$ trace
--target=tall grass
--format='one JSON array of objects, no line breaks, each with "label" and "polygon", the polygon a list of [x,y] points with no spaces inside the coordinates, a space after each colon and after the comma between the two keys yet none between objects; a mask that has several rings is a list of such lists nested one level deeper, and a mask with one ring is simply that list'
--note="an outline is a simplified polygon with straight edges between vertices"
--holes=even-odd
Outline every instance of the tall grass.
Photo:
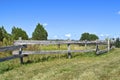
[{"label": "tall grass", "polygon": [[[68,58],[67,57],[67,53],[63,54],[37,54],[33,55],[35,54],[30,55],[26,58],[23,60],[26,62],[37,62],[41,61],[39,62],[48,61],[54,59]],[[38,50],[67,50],[67,45],[63,44],[63,45],[58,46],[60,45],[46,45],[48,46],[44,45],[28,45],[27,49],[24,50],[30,50],[31,51],[36,50],[40,51]],[[79,45],[71,45],[70,48],[71,46],[71,50],[83,50],[94,49],[97,47],[94,45],[88,45],[87,47]],[[89,53],[88,54],[80,53],[72,53],[72,57],[79,56],[85,56],[89,55],[90,57],[90,55],[93,56],[93,54]],[[95,56],[95,53],[94,54]]]},{"label": "tall grass", "polygon": [[[26,64],[15,67],[13,67],[13,69],[6,71],[5,72],[0,74],[0,76],[1,80],[14,80],[12,79],[19,80],[119,80],[120,78],[120,59],[120,49],[115,49],[105,54],[98,56],[97,56],[93,53],[75,53],[73,58],[71,59],[67,59],[64,57],[60,59],[55,59],[41,62]],[[10,65],[11,63],[15,61],[11,61]],[[52,54],[50,57],[53,56]],[[5,67],[7,65],[6,63]],[[13,64],[12,66],[14,66]]]},{"label": "tall grass", "polygon": [[[24,57],[23,61],[24,59],[24,64],[28,64],[33,63],[43,62],[55,60],[60,59],[67,59],[67,53],[63,54],[35,54],[35,55],[33,54],[26,57]],[[67,45],[60,45],[60,47],[57,45],[46,45],[48,46],[44,45],[28,45],[27,49],[24,50],[32,50],[30,51],[35,50],[67,50]],[[13,60],[7,61],[0,63],[0,74],[6,72],[15,68],[20,67],[20,63],[19,59],[15,59]],[[82,57],[83,56],[92,56],[95,54],[89,53],[72,53],[72,58],[80,56]],[[9,57],[7,56],[12,56],[12,52],[10,51],[6,52],[1,52],[0,54],[0,58]],[[87,49],[83,46],[75,45],[71,45],[71,49],[74,50],[82,50]],[[88,46],[87,48],[93,48],[92,46]]]},{"label": "tall grass", "polygon": [[[19,80],[118,80],[120,79],[118,75],[120,74],[120,70],[119,66],[120,62],[119,56],[120,58],[120,51],[119,49],[115,49],[106,54],[104,54],[99,56],[95,55],[95,52],[81,53],[72,53],[72,59],[68,59],[67,57],[67,53],[65,54],[47,54],[29,55],[29,56],[24,58],[24,63],[25,64],[21,65],[19,59],[10,60],[10,61],[1,62],[0,65],[0,76],[1,80],[14,80],[12,79]],[[57,45],[46,45],[48,46],[40,45],[29,45],[27,49],[24,50],[62,50],[67,50],[67,45],[61,45],[60,47]],[[97,46],[93,45],[95,46],[88,45],[87,47],[78,45],[71,45],[71,49],[74,50],[80,50],[93,49]],[[7,52],[5,53],[0,53],[0,57],[4,57],[12,55],[11,54],[11,52]],[[106,46],[101,46],[100,49],[104,48]],[[117,75],[114,75],[115,74]]]}]

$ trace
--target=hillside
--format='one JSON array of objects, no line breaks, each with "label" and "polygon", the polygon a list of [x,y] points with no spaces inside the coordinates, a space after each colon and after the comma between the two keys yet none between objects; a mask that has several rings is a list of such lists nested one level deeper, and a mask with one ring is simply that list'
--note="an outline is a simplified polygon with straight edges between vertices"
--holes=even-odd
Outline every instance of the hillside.
[{"label": "hillside", "polygon": [[[52,60],[39,61],[34,63],[34,62],[23,64],[25,65],[21,65],[18,63],[14,63],[18,61],[17,60],[15,61],[13,60],[0,63],[0,69],[1,71],[0,76],[0,80],[120,80],[120,49],[115,49],[105,54],[97,56],[92,53],[75,53],[72,59],[66,59],[66,57],[52,59]],[[3,72],[2,69],[4,70],[3,67],[4,65],[4,69],[6,67],[14,66],[11,68],[9,68]]]}]

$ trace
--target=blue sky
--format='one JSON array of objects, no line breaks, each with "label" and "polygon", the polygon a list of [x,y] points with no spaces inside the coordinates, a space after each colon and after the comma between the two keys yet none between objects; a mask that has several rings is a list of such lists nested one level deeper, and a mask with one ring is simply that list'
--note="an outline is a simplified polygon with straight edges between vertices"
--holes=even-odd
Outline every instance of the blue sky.
[{"label": "blue sky", "polygon": [[106,37],[106,36],[113,37],[119,37],[120,35],[120,0],[0,0],[0,26],[4,26],[6,30],[10,33],[13,26],[19,27],[26,31],[30,38],[32,36],[32,32],[33,32],[37,24],[39,23],[43,24],[48,33],[48,38],[51,39],[59,38],[60,39],[67,39],[67,37],[70,37],[70,39],[79,39],[81,34],[85,32],[96,34],[102,39]]}]

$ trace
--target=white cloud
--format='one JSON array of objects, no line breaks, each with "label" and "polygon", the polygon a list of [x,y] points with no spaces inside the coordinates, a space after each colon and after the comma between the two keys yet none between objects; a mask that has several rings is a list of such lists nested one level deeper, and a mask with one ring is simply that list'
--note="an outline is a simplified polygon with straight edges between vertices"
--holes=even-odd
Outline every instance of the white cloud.
[{"label": "white cloud", "polygon": [[106,36],[104,34],[100,34],[101,38],[102,37]]},{"label": "white cloud", "polygon": [[120,11],[118,11],[119,16],[120,15]]},{"label": "white cloud", "polygon": [[57,39],[58,37],[59,36],[55,35],[54,38]]},{"label": "white cloud", "polygon": [[70,32],[69,34],[65,34],[65,36],[70,38],[71,36]]},{"label": "white cloud", "polygon": [[43,23],[43,26],[47,26],[48,24],[47,23]]},{"label": "white cloud", "polygon": [[105,34],[106,37],[111,36],[109,34]]}]

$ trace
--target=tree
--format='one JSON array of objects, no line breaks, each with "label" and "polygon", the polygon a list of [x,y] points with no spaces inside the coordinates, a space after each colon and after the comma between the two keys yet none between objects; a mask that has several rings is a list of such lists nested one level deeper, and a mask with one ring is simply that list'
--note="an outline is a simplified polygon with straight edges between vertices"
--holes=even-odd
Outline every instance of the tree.
[{"label": "tree", "polygon": [[83,33],[80,39],[81,40],[89,40],[89,33]]},{"label": "tree", "polygon": [[33,33],[32,34],[32,39],[35,40],[47,40],[48,34],[46,30],[44,29],[43,24],[42,26],[39,22],[35,29]]},{"label": "tree", "polygon": [[97,35],[93,34],[85,33],[84,32],[81,36],[80,40],[86,40],[90,41],[94,40],[99,39]]},{"label": "tree", "polygon": [[94,34],[90,34],[90,38],[91,42],[93,40],[99,39],[97,35]]},{"label": "tree", "polygon": [[11,34],[8,34],[6,30],[5,31],[4,26],[0,27],[0,41],[3,41],[4,38],[9,39],[10,35]]},{"label": "tree", "polygon": [[0,28],[0,41],[3,41],[4,36],[3,35],[2,28]]},{"label": "tree", "polygon": [[18,40],[20,36],[23,40],[28,40],[28,36],[26,32],[27,31],[21,30],[23,29],[16,27],[18,28],[14,27],[12,29],[12,37],[14,40]]},{"label": "tree", "polygon": [[120,48],[120,39],[118,38],[116,38],[115,45],[115,47]]}]

